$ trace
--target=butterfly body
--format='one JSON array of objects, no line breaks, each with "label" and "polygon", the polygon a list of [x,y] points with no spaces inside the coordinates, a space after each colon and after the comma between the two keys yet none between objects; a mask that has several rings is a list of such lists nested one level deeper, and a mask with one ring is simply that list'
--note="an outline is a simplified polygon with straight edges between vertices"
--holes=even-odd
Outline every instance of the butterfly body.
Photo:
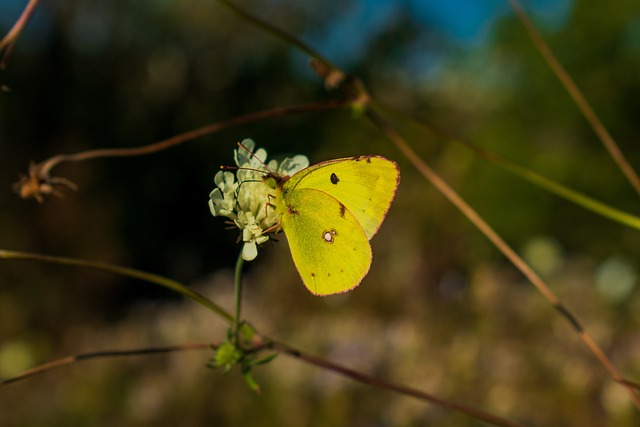
[{"label": "butterfly body", "polygon": [[272,204],[275,208],[288,241],[293,260],[308,290],[317,295],[327,295],[345,292],[357,286],[368,272],[372,261],[372,254],[369,241],[379,228],[394,198],[399,181],[399,170],[394,162],[379,156],[360,156],[331,160],[313,165],[289,177],[271,173],[264,176],[263,180],[275,192]]}]

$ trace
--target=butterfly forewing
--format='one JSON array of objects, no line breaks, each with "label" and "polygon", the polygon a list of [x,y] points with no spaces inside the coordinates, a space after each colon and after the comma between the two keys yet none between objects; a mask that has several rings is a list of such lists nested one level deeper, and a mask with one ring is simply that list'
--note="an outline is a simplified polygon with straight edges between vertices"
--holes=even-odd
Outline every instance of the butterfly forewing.
[{"label": "butterfly forewing", "polygon": [[287,191],[292,192],[306,188],[312,188],[323,192],[336,199],[346,207],[355,217],[369,240],[375,234],[383,221],[395,195],[399,180],[399,169],[395,163],[385,158],[378,156],[358,156],[358,157],[330,160],[313,165],[291,177],[285,184]]}]

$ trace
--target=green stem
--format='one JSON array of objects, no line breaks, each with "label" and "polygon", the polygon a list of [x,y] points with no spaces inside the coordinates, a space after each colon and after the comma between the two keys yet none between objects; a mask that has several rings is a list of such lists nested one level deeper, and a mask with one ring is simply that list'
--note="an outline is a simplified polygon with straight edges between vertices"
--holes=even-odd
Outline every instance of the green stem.
[{"label": "green stem", "polygon": [[476,146],[452,133],[436,127],[424,121],[376,101],[372,105],[372,109],[379,113],[387,113],[406,120],[424,130],[471,150],[487,161],[529,182],[581,207],[611,220],[640,231],[640,217],[634,215],[606,204],[521,166],[495,153]]},{"label": "green stem", "polygon": [[229,323],[233,322],[233,317],[219,306],[204,296],[194,291],[182,284],[174,280],[158,275],[129,268],[122,267],[105,263],[69,258],[6,250],[0,250],[0,259],[32,260],[58,264],[85,267],[114,273],[152,283],[176,292],[196,302],[212,311]]},{"label": "green stem", "polygon": [[585,195],[514,163],[503,159],[501,165],[506,170],[567,200],[604,217],[640,231],[640,217],[633,215],[604,203]]},{"label": "green stem", "polygon": [[239,333],[241,318],[242,289],[242,273],[244,261],[242,257],[242,250],[239,255],[236,263],[235,276],[235,319],[233,332],[235,337],[235,343],[237,347],[239,343]]}]

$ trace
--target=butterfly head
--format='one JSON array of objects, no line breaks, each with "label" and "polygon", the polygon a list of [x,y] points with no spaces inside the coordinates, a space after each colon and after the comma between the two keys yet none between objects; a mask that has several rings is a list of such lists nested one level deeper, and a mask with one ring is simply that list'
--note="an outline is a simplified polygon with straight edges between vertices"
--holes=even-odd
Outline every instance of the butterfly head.
[{"label": "butterfly head", "polygon": [[262,176],[263,181],[267,187],[273,190],[282,188],[284,184],[290,177],[289,175],[283,175],[278,173],[270,172]]}]

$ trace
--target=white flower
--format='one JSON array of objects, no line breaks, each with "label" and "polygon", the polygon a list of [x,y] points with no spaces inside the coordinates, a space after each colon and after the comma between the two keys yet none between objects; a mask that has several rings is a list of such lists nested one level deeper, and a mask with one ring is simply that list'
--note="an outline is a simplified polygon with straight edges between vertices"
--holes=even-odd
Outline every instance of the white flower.
[{"label": "white flower", "polygon": [[227,171],[220,171],[215,175],[214,182],[217,187],[210,194],[209,206],[213,216],[222,216],[230,218],[241,231],[241,237],[244,244],[242,255],[243,259],[247,261],[255,259],[258,252],[257,247],[269,239],[265,231],[270,230],[279,223],[279,219],[271,203],[273,199],[273,190],[266,185],[261,177],[268,173],[276,173],[284,176],[291,175],[307,167],[309,162],[306,156],[297,155],[292,158],[286,158],[279,165],[276,161],[272,160],[266,165],[267,152],[263,149],[254,150],[256,144],[250,139],[242,140],[242,146],[235,150],[234,156],[238,169],[236,175]]}]

